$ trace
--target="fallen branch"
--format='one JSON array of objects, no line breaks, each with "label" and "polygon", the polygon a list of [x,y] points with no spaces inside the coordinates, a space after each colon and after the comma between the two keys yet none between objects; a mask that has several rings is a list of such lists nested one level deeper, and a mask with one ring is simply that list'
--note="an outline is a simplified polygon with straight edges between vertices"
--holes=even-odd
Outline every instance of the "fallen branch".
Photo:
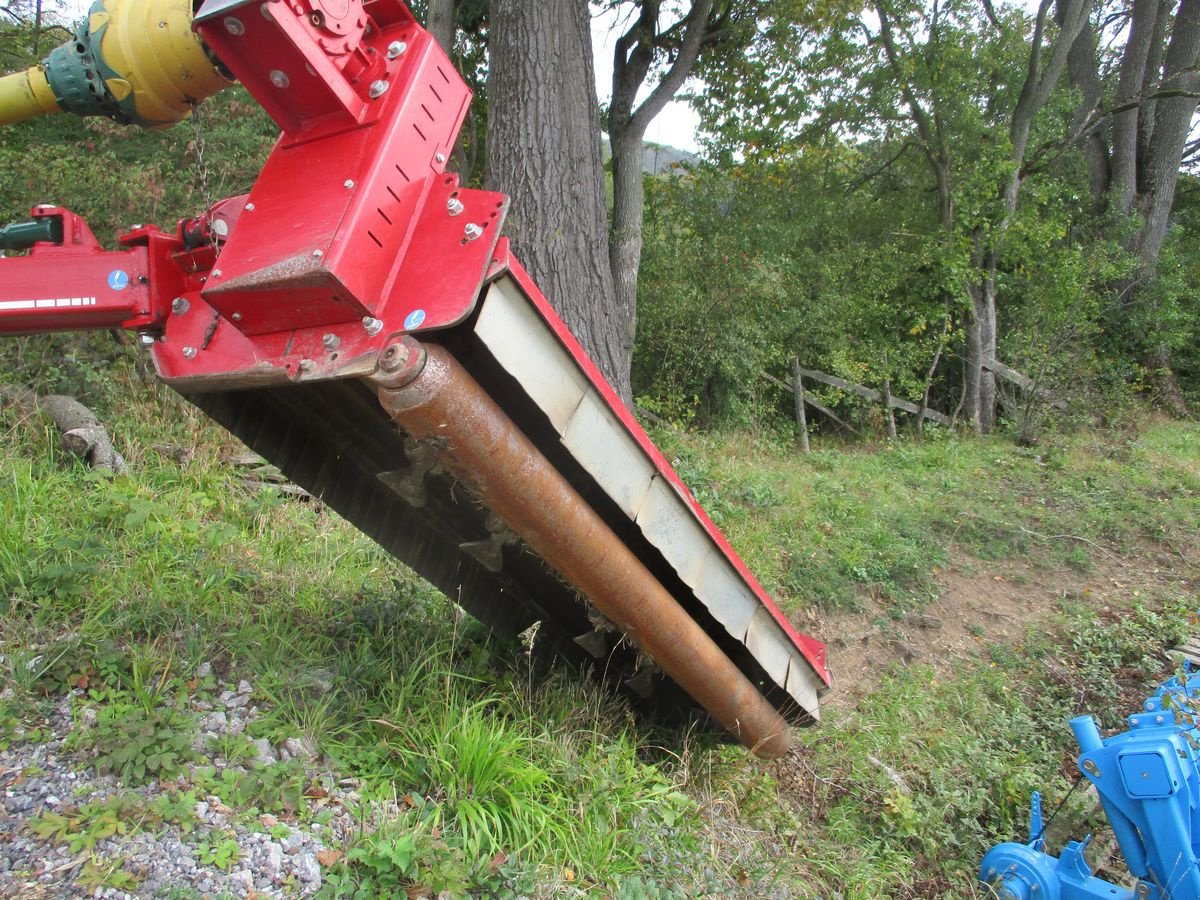
[{"label": "fallen branch", "polygon": [[1017,526],[1021,532],[1043,541],[1058,540],[1072,540],[1086,544],[1103,553],[1113,558],[1120,558],[1119,556],[1106,548],[1091,540],[1080,536],[1068,534],[1048,535],[1043,534],[1033,531],[1022,526]]},{"label": "fallen branch", "polygon": [[1068,409],[1067,402],[1057,397],[1050,391],[1039,385],[1030,377],[994,359],[984,361],[983,366],[997,376],[1018,386],[1048,403],[1055,408],[1064,411]]}]

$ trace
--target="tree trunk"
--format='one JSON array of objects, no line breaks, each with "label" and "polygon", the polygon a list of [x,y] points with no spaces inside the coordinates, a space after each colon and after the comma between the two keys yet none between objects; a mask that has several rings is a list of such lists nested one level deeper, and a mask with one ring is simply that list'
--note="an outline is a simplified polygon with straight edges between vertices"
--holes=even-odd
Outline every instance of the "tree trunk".
[{"label": "tree trunk", "polygon": [[995,260],[990,258],[982,267],[978,279],[968,284],[967,291],[971,302],[970,319],[967,326],[967,348],[964,414],[977,434],[986,434],[994,428],[996,417],[996,393],[995,376],[987,367],[987,362],[997,357],[997,346]]},{"label": "tree trunk", "polygon": [[1117,91],[1114,100],[1116,111],[1112,117],[1112,201],[1118,213],[1125,214],[1131,210],[1138,187],[1138,164],[1139,104],[1152,44],[1155,34],[1155,22],[1160,6],[1159,0],[1135,0],[1132,11],[1129,37],[1122,55]]},{"label": "tree trunk", "polygon": [[487,186],[507,192],[512,199],[506,230],[515,250],[559,314],[627,404],[631,401],[628,359],[620,323],[614,313],[614,295],[607,251],[607,222],[597,102],[593,72],[588,0],[491,0],[488,91]]},{"label": "tree trunk", "polygon": [[1200,87],[1200,75],[1196,68],[1200,52],[1200,0],[1182,0],[1166,53],[1164,76],[1158,90],[1166,95],[1155,101],[1152,148],[1146,172],[1148,195],[1141,200],[1145,213],[1145,224],[1138,238],[1137,251],[1144,270],[1153,274],[1166,233],[1183,151],[1193,115],[1197,107],[1197,92]]},{"label": "tree trunk", "polygon": [[636,21],[617,41],[614,52],[613,92],[608,119],[612,155],[613,193],[612,223],[609,238],[609,260],[615,297],[614,324],[620,330],[625,368],[631,366],[636,330],[637,287],[643,241],[644,187],[642,167],[644,136],[649,125],[683,85],[694,66],[705,38],[708,19],[714,0],[693,0],[684,22],[685,28],[681,42],[669,65],[648,97],[635,107],[637,95],[651,69],[659,46],[659,4],[643,1]]},{"label": "tree trunk", "polygon": [[618,139],[610,138],[612,153],[613,199],[612,222],[609,237],[609,263],[612,274],[615,302],[613,313],[620,336],[622,353],[631,365],[636,332],[637,289],[643,240],[644,184],[642,166],[643,135],[627,131]]},{"label": "tree trunk", "polygon": [[457,0],[429,0],[426,21],[426,28],[446,53],[452,54],[456,32],[456,14]]}]

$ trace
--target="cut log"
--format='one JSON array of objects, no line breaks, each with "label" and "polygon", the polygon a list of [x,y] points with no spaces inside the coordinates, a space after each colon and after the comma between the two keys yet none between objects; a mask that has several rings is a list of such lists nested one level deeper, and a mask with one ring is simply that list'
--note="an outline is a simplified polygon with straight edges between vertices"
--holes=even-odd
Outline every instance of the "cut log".
[{"label": "cut log", "polygon": [[123,458],[114,448],[106,428],[91,410],[73,398],[62,395],[48,395],[40,397],[26,387],[0,386],[0,398],[15,405],[41,412],[51,420],[59,431],[64,448],[84,460],[93,468],[119,474],[125,470],[126,464]]}]

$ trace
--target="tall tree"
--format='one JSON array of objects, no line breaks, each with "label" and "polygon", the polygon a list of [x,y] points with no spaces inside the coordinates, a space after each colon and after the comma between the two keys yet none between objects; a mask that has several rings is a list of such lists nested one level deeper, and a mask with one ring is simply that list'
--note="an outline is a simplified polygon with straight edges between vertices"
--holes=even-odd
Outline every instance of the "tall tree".
[{"label": "tall tree", "polygon": [[[959,255],[957,292],[964,310],[963,409],[975,428],[983,433],[995,426],[997,389],[989,364],[998,357],[997,290],[1007,232],[1013,222],[1029,167],[1030,141],[1039,116],[1062,79],[1072,45],[1088,19],[1091,0],[1060,0],[1062,15],[1057,23],[1051,18],[1052,0],[1042,0],[1032,20],[1016,8],[997,9],[987,0],[873,0],[864,8],[847,7],[825,20],[809,18],[775,24],[762,35],[776,46],[758,49],[745,67],[709,74],[718,84],[714,100],[719,116],[743,124],[745,113],[730,110],[741,101],[760,104],[777,121],[792,116],[791,134],[820,145],[821,133],[853,136],[865,146],[884,147],[886,162],[866,177],[875,177],[911,147],[926,161],[932,205],[947,256]],[[789,113],[780,97],[794,98],[800,114]],[[755,141],[772,139],[756,130]]]},{"label": "tall tree", "polygon": [[[637,283],[641,258],[644,211],[643,141],[648,127],[682,87],[693,68],[705,41],[718,32],[720,15],[728,13],[729,3],[721,4],[726,10],[714,12],[714,0],[693,0],[685,15],[673,23],[666,23],[662,0],[637,0],[629,27],[617,38],[614,51],[611,101],[608,116],[613,182],[613,205],[609,249],[615,296],[614,314],[618,322],[627,367],[631,365],[636,326]],[[666,67],[647,96],[638,104],[638,95],[655,65],[665,60]]]},{"label": "tall tree", "polygon": [[[1097,53],[1097,27],[1090,24],[1079,34],[1072,52],[1070,75],[1083,100],[1075,119],[1087,123],[1084,140],[1096,204],[1110,212],[1119,227],[1122,219],[1133,216],[1139,225],[1124,241],[1138,259],[1138,270],[1116,287],[1124,309],[1133,310],[1146,305],[1167,233],[1179,175],[1200,93],[1200,0],[1134,0],[1128,9],[1118,9],[1110,20],[1129,33],[1109,80],[1115,80],[1110,109],[1103,109],[1106,60]],[[1185,415],[1188,409],[1171,370],[1170,346],[1152,334],[1144,350],[1146,362],[1161,375],[1161,394],[1176,411]],[[1126,316],[1125,328],[1141,336],[1147,331],[1145,315]]]},{"label": "tall tree", "polygon": [[614,43],[612,94],[607,120],[612,152],[613,202],[609,249],[616,304],[613,314],[618,318],[624,339],[627,366],[632,359],[636,322],[637,288],[643,241],[644,205],[643,144],[648,127],[682,88],[706,52],[736,53],[750,41],[759,20],[768,9],[781,5],[779,0],[691,0],[686,4],[665,3],[661,0],[594,0],[594,5],[626,13],[629,24]]},{"label": "tall tree", "polygon": [[607,220],[588,0],[491,0],[490,12],[488,96],[487,185],[513,197],[506,230],[516,251],[546,295],[623,399],[631,400],[628,350],[620,322],[612,315],[614,296],[607,250]]}]

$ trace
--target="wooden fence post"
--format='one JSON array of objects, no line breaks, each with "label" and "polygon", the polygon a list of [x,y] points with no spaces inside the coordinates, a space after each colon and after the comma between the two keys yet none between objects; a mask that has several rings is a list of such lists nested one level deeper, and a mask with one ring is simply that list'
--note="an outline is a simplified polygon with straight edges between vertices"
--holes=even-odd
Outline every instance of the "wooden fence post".
[{"label": "wooden fence post", "polygon": [[791,363],[796,419],[799,431],[800,446],[803,453],[810,453],[810,440],[807,422],[805,394],[798,357],[793,357]]}]

